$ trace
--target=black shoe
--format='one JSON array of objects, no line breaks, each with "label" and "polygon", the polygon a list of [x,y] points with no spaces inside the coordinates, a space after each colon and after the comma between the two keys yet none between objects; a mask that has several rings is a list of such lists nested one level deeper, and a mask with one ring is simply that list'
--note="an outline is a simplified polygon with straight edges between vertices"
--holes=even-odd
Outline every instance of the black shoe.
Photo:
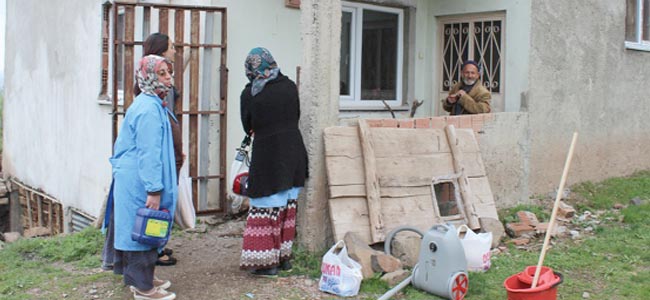
[{"label": "black shoe", "polygon": [[256,276],[268,278],[276,278],[278,273],[278,268],[276,267],[272,267],[274,268],[262,269],[258,269],[251,271],[251,274]]},{"label": "black shoe", "polygon": [[280,270],[289,272],[290,271],[292,270],[292,265],[289,260],[285,260],[280,263]]},{"label": "black shoe", "polygon": [[156,265],[159,266],[171,266],[176,264],[177,263],[177,259],[171,256],[167,255],[162,255],[164,256],[159,256],[159,257],[156,262]]}]

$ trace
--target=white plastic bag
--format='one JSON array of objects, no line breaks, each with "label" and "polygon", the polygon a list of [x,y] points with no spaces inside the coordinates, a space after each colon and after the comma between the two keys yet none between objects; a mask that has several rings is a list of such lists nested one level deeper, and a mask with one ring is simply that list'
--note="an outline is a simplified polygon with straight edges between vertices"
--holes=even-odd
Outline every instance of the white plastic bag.
[{"label": "white plastic bag", "polygon": [[349,257],[347,253],[347,249],[343,240],[340,240],[323,256],[321,268],[322,274],[319,283],[319,289],[322,291],[345,297],[354,296],[358,294],[363,276],[361,272],[361,265]]},{"label": "white plastic bag", "polygon": [[463,228],[465,228],[466,232],[464,237],[460,239],[461,243],[463,246],[468,265],[468,271],[479,272],[487,271],[491,265],[491,261],[490,259],[491,253],[490,249],[492,241],[492,232],[481,233],[477,234],[465,225],[460,225],[457,230],[457,235],[461,233]]},{"label": "white plastic bag", "polygon": [[181,168],[179,178],[177,204],[174,216],[175,223],[179,225],[182,229],[195,228],[196,220],[196,214],[192,199],[192,182],[188,175],[187,163],[185,162]]},{"label": "white plastic bag", "polygon": [[[240,207],[247,197],[246,196],[246,183],[243,183],[239,180],[243,180],[247,181],[248,172],[250,164],[249,152],[248,147],[250,144],[250,137],[246,136],[244,139],[240,147],[236,149],[237,153],[231,165],[230,172],[228,179],[228,198],[231,202],[231,211],[235,213],[239,212]],[[233,189],[237,186],[237,190]]]}]

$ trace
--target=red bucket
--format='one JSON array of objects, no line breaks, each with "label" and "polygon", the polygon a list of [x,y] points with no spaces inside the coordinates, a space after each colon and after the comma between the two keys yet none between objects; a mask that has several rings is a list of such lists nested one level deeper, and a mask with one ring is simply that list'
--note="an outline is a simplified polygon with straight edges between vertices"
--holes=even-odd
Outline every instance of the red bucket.
[{"label": "red bucket", "polygon": [[525,269],[525,271],[508,277],[504,282],[504,286],[507,291],[507,300],[557,300],[557,286],[563,282],[562,274],[552,271],[552,269],[546,267],[542,267],[537,287],[531,289],[532,281],[536,267],[530,266]]}]

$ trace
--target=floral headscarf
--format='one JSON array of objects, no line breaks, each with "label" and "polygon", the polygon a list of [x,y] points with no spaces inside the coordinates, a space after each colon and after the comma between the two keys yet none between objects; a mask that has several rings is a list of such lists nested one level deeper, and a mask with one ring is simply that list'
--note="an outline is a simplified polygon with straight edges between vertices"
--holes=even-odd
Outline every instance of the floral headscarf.
[{"label": "floral headscarf", "polygon": [[[140,60],[139,66],[136,72],[136,77],[138,86],[143,93],[150,95],[156,95],[162,99],[164,99],[171,87],[160,82],[157,74],[163,64],[166,64],[169,68],[170,64],[164,57],[153,55],[147,55]],[[171,73],[171,69],[167,69],[169,70]]]},{"label": "floral headscarf", "polygon": [[261,92],[266,84],[268,82],[276,78],[280,71],[271,53],[266,49],[258,46],[250,51],[245,61],[246,76],[252,84],[251,93],[254,96]]}]

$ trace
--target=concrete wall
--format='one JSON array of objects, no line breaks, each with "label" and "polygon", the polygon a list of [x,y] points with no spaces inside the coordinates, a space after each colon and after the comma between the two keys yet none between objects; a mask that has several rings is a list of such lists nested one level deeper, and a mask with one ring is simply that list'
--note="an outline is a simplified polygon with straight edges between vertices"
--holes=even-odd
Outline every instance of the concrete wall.
[{"label": "concrete wall", "polygon": [[6,44],[6,73],[4,110],[3,165],[6,176],[14,176],[26,184],[42,190],[63,202],[65,206],[73,206],[91,213],[97,213],[101,205],[110,182],[111,174],[108,159],[111,154],[111,127],[110,107],[97,104],[100,87],[101,21],[101,1],[76,0],[51,2],[30,0],[26,1],[7,1]]},{"label": "concrete wall", "polygon": [[[73,206],[94,215],[98,214],[111,180],[109,158],[111,154],[111,107],[99,103],[102,1],[77,0],[49,1],[7,1],[6,84],[4,110],[4,147],[3,164],[5,176],[13,176],[30,186],[41,189],[63,202],[66,207]],[[227,66],[229,70],[228,101],[228,134],[227,157],[231,158],[244,135],[239,118],[239,97],[246,82],[243,65],[247,52],[254,47],[261,46],[268,48],[273,54],[283,72],[292,79],[296,79],[296,67],[301,63],[302,49],[300,38],[300,10],[286,7],[283,1],[252,0],[246,1],[210,1],[142,1],[180,5],[208,5],[228,7],[228,55]]]},{"label": "concrete wall", "polygon": [[650,168],[650,156],[646,153],[650,146],[650,108],[647,84],[650,78],[650,53],[624,49],[625,25],[625,1],[587,0],[572,1],[550,0],[546,1],[533,1],[530,64],[530,89],[529,106],[531,134],[531,193],[542,193],[557,188],[573,131],[579,132],[575,155],[570,170],[567,184],[588,180],[600,180],[608,177],[626,175],[638,170]]}]

